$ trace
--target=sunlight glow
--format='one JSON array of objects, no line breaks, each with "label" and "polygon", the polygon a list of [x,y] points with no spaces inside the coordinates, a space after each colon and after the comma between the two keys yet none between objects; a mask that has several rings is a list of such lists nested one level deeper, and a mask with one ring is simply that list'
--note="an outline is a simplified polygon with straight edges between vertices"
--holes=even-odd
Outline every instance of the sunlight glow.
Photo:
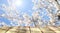
[{"label": "sunlight glow", "polygon": [[15,6],[22,6],[22,2],[23,4],[22,0],[17,0],[15,1],[14,2]]}]

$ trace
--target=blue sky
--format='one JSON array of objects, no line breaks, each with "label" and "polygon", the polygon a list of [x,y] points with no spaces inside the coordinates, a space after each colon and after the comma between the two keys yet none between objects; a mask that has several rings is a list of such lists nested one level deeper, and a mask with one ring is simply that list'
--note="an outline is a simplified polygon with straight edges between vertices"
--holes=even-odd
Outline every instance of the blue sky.
[{"label": "blue sky", "polygon": [[[23,13],[27,13],[27,14],[31,15],[32,11],[32,9],[33,5],[32,0],[23,0],[23,6],[19,7],[15,7],[19,10],[21,10],[21,11],[20,15],[23,11]],[[0,23],[3,22],[4,22],[9,25],[10,25],[10,23],[11,21],[4,17],[0,17]],[[7,0],[0,0],[0,6],[3,4],[6,4],[8,7],[8,3]],[[0,7],[0,14],[1,16],[4,12],[4,10]],[[31,12],[30,13],[30,11],[31,11]],[[23,25],[24,25],[24,24],[23,23]]]}]

